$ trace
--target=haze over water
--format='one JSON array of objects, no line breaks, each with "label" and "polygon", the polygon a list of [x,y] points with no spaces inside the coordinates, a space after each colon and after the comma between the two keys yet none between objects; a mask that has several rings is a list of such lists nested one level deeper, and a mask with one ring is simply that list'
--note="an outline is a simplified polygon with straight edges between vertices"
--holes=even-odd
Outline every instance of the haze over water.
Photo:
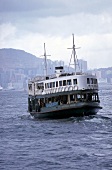
[{"label": "haze over water", "polygon": [[105,84],[107,85],[100,85],[100,89],[99,93],[101,102],[103,109],[98,112],[96,116],[88,117],[63,119],[59,120],[36,120],[31,117],[27,111],[27,92],[11,91],[6,91],[0,92],[1,99],[0,102],[0,169],[3,170],[46,170],[50,169],[57,170],[57,169],[62,170],[90,170],[94,169],[99,170],[112,170],[112,97],[112,85]]}]

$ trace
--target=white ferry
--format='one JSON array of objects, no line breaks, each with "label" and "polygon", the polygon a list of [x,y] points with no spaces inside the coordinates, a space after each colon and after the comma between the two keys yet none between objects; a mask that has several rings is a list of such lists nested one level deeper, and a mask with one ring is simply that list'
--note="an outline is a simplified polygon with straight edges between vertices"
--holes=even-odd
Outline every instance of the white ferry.
[{"label": "white ferry", "polygon": [[53,75],[47,76],[47,64],[45,46],[44,46],[45,68],[46,72],[46,76],[40,76],[36,77],[32,80],[29,81],[28,86],[28,110],[33,117],[36,118],[62,118],[75,117],[93,115],[97,113],[102,107],[100,106],[100,102],[98,92],[98,83],[96,75],[92,75],[80,72],[76,72],[76,62],[77,58],[76,54],[76,50],[74,42],[74,34],[73,36],[73,43],[72,52],[74,59],[75,72],[73,73],[65,73],[64,70],[63,66],[55,67],[55,75]]}]

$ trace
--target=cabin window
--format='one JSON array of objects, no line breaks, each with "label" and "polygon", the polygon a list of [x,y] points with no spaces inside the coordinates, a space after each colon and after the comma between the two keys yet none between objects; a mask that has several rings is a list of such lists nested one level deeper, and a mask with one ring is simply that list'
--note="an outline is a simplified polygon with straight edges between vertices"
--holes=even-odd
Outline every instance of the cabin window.
[{"label": "cabin window", "polygon": [[52,82],[50,82],[50,88],[52,88]]},{"label": "cabin window", "polygon": [[62,86],[62,81],[59,81],[59,86]]},{"label": "cabin window", "polygon": [[96,93],[92,95],[92,101],[98,101],[98,94]]},{"label": "cabin window", "polygon": [[53,87],[55,87],[55,82],[53,82]]},{"label": "cabin window", "polygon": [[50,83],[47,83],[47,88],[50,88]]},{"label": "cabin window", "polygon": [[90,84],[90,80],[91,79],[87,78],[87,84]]},{"label": "cabin window", "polygon": [[67,81],[67,85],[71,85],[71,79],[70,79],[68,80]]},{"label": "cabin window", "polygon": [[92,101],[95,101],[96,99],[96,95],[94,93],[92,96]]},{"label": "cabin window", "polygon": [[58,81],[56,81],[56,87],[58,87]]},{"label": "cabin window", "polygon": [[47,89],[47,84],[45,82],[45,89]]},{"label": "cabin window", "polygon": [[97,92],[96,95],[96,101],[99,101],[99,98]]},{"label": "cabin window", "polygon": [[31,89],[32,91],[32,84],[29,84],[28,86],[30,91]]},{"label": "cabin window", "polygon": [[66,86],[66,80],[63,80],[63,86]]},{"label": "cabin window", "polygon": [[37,90],[38,89],[40,89],[40,87],[38,83],[36,85]]},{"label": "cabin window", "polygon": [[87,100],[90,101],[92,101],[92,94],[88,94]]},{"label": "cabin window", "polygon": [[78,101],[81,100],[81,94],[77,94],[77,99]]},{"label": "cabin window", "polygon": [[44,98],[41,98],[40,101],[40,107],[44,107],[45,103],[44,102]]},{"label": "cabin window", "polygon": [[97,84],[97,79],[94,79],[94,84]]},{"label": "cabin window", "polygon": [[91,84],[93,84],[93,78],[91,78]]},{"label": "cabin window", "polygon": [[74,94],[70,95],[70,101],[74,101],[75,99],[74,95],[72,95]]},{"label": "cabin window", "polygon": [[77,79],[73,79],[73,84],[76,85],[77,83]]},{"label": "cabin window", "polygon": [[43,83],[39,83],[38,85],[37,83],[37,89],[42,89],[43,91],[44,87],[44,84]]}]

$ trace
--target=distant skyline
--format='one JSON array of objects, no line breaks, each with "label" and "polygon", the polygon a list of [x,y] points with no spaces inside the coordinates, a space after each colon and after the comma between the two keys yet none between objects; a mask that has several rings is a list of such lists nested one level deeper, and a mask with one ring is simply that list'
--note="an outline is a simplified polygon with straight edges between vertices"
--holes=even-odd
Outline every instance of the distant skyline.
[{"label": "distant skyline", "polygon": [[76,47],[82,47],[77,50],[77,55],[79,59],[87,60],[89,69],[105,67],[112,67],[112,5],[112,0],[50,0],[0,0],[0,48],[9,48],[20,49],[35,55],[39,57],[43,55],[44,43],[46,43],[46,52],[52,56],[47,57],[52,60],[63,60],[68,65],[70,58],[72,52],[66,48],[72,47],[72,35],[74,32],[75,43]]}]

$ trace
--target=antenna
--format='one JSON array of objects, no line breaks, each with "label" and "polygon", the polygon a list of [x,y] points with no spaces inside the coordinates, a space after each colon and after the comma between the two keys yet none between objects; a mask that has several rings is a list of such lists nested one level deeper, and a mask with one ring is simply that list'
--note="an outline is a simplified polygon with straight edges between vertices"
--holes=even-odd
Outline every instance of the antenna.
[{"label": "antenna", "polygon": [[45,56],[44,57],[45,62],[44,60],[45,67],[45,76],[47,76],[47,56],[52,56],[50,55],[46,55],[46,51],[45,44],[44,42],[44,55],[41,56]]},{"label": "antenna", "polygon": [[72,53],[71,56],[69,64],[69,68],[68,71],[70,71],[70,67],[71,63],[70,65],[72,58]]},{"label": "antenna", "polygon": [[[74,64],[75,73],[76,75],[76,70],[77,62],[76,49],[77,49],[81,48],[79,47],[76,48],[74,42],[74,34],[72,34],[73,38],[73,47],[72,48],[68,48],[68,49],[72,49],[73,59],[74,59],[74,63],[73,66]],[[71,54],[71,58],[70,61],[71,63],[72,56]],[[70,64],[69,65],[70,67]]]}]

